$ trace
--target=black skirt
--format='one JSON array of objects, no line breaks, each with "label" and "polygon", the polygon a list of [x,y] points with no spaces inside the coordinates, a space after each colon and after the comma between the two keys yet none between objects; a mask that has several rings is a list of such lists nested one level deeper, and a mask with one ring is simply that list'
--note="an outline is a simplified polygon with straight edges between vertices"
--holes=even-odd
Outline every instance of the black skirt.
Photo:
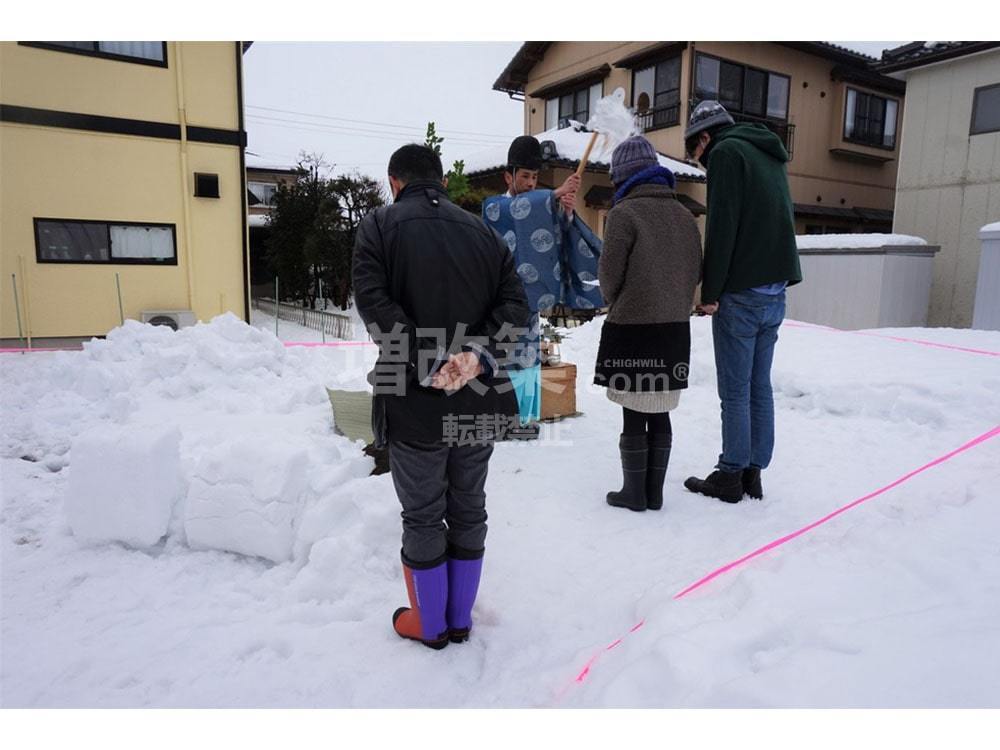
[{"label": "black skirt", "polygon": [[690,325],[689,321],[653,324],[619,324],[605,321],[602,330],[595,371],[594,384],[628,392],[659,392],[686,388],[689,374],[690,348]]}]

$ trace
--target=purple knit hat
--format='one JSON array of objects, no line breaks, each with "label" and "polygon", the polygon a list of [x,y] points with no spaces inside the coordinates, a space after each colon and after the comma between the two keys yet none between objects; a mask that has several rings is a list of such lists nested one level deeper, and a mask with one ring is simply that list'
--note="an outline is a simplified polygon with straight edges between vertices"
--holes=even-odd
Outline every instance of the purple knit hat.
[{"label": "purple knit hat", "polygon": [[649,141],[642,136],[636,135],[628,138],[615,148],[612,155],[611,178],[615,186],[623,183],[632,176],[645,169],[659,164],[657,153]]}]

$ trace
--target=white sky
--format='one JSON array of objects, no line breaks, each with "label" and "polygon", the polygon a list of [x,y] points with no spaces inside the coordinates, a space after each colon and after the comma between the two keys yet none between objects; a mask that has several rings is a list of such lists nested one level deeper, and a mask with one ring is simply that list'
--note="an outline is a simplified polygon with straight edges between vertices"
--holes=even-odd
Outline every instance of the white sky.
[{"label": "white sky", "polygon": [[[423,142],[427,121],[435,121],[438,134],[446,138],[441,148],[446,166],[468,154],[489,146],[508,142],[523,131],[523,104],[493,90],[491,86],[522,43],[276,43],[256,42],[244,56],[248,150],[268,163],[294,164],[299,151],[318,152],[340,172],[356,169],[381,179],[390,155],[398,147],[409,142]],[[278,113],[261,107],[286,110]]]},{"label": "white sky", "polygon": [[[523,130],[523,104],[491,89],[493,83],[519,48],[521,42],[370,43],[356,42],[324,43],[301,42],[281,43],[255,42],[244,57],[249,161],[293,167],[300,151],[321,153],[337,173],[356,170],[382,180],[390,153],[406,142],[423,142],[427,121],[435,121],[438,134],[445,138],[442,148],[446,170],[452,162],[491,145],[506,144]],[[882,50],[904,42],[834,42],[840,45],[878,57]]]}]

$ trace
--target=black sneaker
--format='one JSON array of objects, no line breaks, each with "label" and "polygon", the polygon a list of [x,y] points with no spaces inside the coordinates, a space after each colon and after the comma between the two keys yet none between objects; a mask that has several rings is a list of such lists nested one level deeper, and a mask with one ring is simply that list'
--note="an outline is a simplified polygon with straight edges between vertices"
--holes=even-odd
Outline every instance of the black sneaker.
[{"label": "black sneaker", "polygon": [[748,494],[751,498],[760,500],[763,496],[761,477],[761,470],[759,467],[751,466],[743,470],[742,477],[742,485],[744,493]]},{"label": "black sneaker", "polygon": [[728,503],[739,503],[743,497],[743,472],[728,472],[721,470],[716,470],[703,480],[696,477],[689,477],[684,484],[689,491],[716,498]]}]

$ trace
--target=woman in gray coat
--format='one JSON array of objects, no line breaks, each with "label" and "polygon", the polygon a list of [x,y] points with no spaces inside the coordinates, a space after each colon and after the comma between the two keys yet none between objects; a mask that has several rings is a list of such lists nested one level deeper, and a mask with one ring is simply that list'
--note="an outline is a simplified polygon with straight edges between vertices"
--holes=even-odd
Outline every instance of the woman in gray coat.
[{"label": "woman in gray coat", "polygon": [[603,326],[595,372],[595,383],[607,388],[607,397],[623,408],[623,428],[619,443],[624,483],[621,491],[607,493],[608,504],[636,511],[661,509],[663,501],[663,488],[672,441],[669,412],[679,404],[680,392],[687,384],[690,349],[690,315],[701,272],[701,237],[692,214],[676,200],[674,175],[660,164],[652,145],[642,136],[633,136],[613,151],[611,177],[615,187],[614,203],[606,220],[603,248],[599,263],[599,281],[602,294],[610,309]]}]

